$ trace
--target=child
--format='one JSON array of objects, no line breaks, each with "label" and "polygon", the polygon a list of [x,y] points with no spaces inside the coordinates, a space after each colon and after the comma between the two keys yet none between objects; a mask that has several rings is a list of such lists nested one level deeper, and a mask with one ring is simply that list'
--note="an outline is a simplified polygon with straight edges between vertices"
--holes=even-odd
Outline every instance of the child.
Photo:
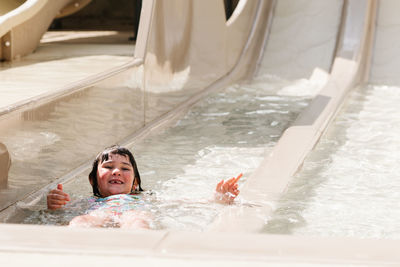
[{"label": "child", "polygon": [[[113,146],[106,149],[97,156],[93,163],[92,170],[89,175],[89,181],[93,189],[93,193],[96,198],[91,199],[93,203],[89,209],[88,214],[75,217],[71,221],[69,226],[102,227],[111,226],[125,228],[149,228],[150,217],[147,213],[137,210],[136,207],[140,201],[140,192],[143,191],[141,184],[141,180],[135,160],[132,154],[128,149],[118,146]],[[237,181],[241,178],[241,173],[238,177],[230,179],[226,181],[223,180],[217,184],[214,200],[220,203],[231,204],[239,193]],[[47,203],[48,209],[53,210],[62,208],[66,203],[70,201],[70,196],[64,192],[61,184],[59,184],[56,189],[51,190],[47,196]]]}]

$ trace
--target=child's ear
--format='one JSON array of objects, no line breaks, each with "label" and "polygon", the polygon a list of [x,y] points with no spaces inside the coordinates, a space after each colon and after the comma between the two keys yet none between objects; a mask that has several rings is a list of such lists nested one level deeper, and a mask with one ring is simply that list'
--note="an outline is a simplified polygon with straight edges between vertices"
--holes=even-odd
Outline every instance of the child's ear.
[{"label": "child's ear", "polygon": [[92,187],[93,185],[93,181],[91,177],[89,177],[89,181],[91,185]]}]

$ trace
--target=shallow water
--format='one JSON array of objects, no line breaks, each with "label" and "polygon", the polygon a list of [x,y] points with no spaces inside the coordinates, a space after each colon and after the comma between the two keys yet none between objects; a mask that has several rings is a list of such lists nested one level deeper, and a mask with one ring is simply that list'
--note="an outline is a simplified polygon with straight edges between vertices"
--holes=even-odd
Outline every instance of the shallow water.
[{"label": "shallow water", "polygon": [[400,112],[397,104],[400,100],[400,87],[395,87],[370,85],[353,92],[345,107],[330,127],[313,152],[307,157],[302,169],[295,177],[286,194],[282,197],[274,214],[267,221],[264,232],[284,234],[330,236],[352,236],[360,238],[377,238],[400,239],[400,230],[397,223],[400,218],[400,183],[398,163],[400,159],[400,144],[397,139],[400,134]]},{"label": "shallow water", "polygon": [[[172,127],[160,133],[154,134],[131,147],[136,159],[143,182],[143,188],[152,193],[149,197],[149,205],[144,208],[154,214],[154,227],[158,229],[203,230],[211,222],[223,206],[211,201],[216,184],[220,179],[233,177],[240,173],[244,173],[247,178],[274,145],[282,133],[296,117],[298,113],[308,105],[309,97],[279,95],[279,91],[284,87],[294,83],[266,76],[257,80],[252,84],[235,85],[219,92],[214,93],[197,104],[180,120]],[[63,220],[59,219],[63,212],[56,212],[59,216],[53,216],[53,212],[42,211],[36,212],[23,222],[28,223],[66,224],[70,218],[83,210],[71,210],[66,212]],[[91,190],[87,178],[87,174],[82,174],[72,182],[65,185],[65,190],[70,193],[74,199],[90,196]],[[263,79],[264,88],[259,87]]]}]

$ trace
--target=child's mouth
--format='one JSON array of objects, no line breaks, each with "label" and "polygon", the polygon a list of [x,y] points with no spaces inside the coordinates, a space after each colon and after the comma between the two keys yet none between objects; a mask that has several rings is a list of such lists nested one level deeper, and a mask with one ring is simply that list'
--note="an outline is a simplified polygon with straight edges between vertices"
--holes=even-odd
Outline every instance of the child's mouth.
[{"label": "child's mouth", "polygon": [[112,184],[123,184],[123,182],[119,180],[110,180],[109,183]]}]

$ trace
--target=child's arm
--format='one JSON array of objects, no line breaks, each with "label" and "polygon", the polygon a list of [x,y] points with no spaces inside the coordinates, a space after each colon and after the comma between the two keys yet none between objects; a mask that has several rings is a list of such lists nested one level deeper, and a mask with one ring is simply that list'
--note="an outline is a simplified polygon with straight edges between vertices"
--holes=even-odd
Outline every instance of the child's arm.
[{"label": "child's arm", "polygon": [[222,180],[217,184],[216,191],[214,197],[215,201],[220,203],[227,204],[231,204],[238,195],[240,191],[238,189],[238,183],[237,185],[238,180],[242,177],[242,174],[239,174],[236,178],[232,178],[226,181]]},{"label": "child's arm", "polygon": [[150,215],[149,213],[142,211],[135,210],[131,210],[125,212],[121,215],[119,223],[121,228],[134,229],[150,229],[150,222],[154,220],[153,219]]},{"label": "child's arm", "polygon": [[114,214],[111,210],[105,211],[95,210],[88,214],[75,217],[69,222],[69,227],[87,227],[85,228],[94,227],[116,227],[132,229],[150,229],[150,223],[152,220],[151,216],[146,212],[134,210],[125,211],[123,214],[119,215]]},{"label": "child's arm", "polygon": [[49,192],[47,196],[47,205],[48,209],[53,210],[55,210],[61,208],[69,201],[70,201],[70,197],[68,193],[63,192],[62,184],[58,184],[57,187],[57,189],[54,189]]},{"label": "child's arm", "polygon": [[112,226],[113,220],[112,216],[108,214],[104,213],[105,214],[98,214],[92,213],[94,214],[87,214],[74,217],[69,223],[69,227],[82,227],[86,228],[95,227],[103,227]]}]

